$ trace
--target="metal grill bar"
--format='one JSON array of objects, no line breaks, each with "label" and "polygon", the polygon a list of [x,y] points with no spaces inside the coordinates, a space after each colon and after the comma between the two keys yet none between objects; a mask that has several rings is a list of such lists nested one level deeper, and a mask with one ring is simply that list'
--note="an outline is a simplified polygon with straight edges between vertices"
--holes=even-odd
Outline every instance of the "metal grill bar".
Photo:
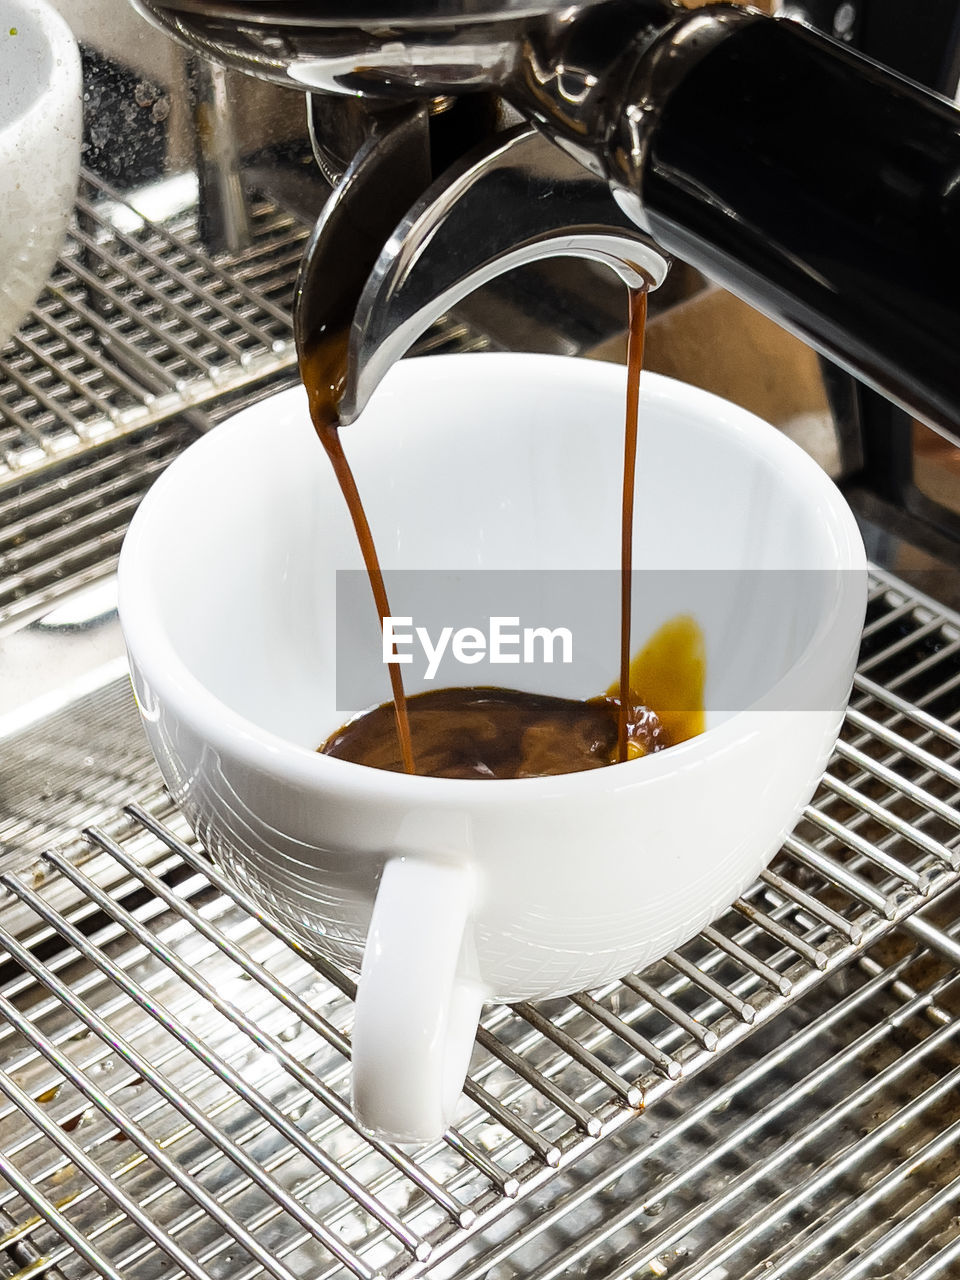
[{"label": "metal grill bar", "polygon": [[786,996],[791,994],[793,986],[789,978],[751,954],[735,940],[727,937],[711,926],[702,931],[702,935],[705,940],[756,975],[766,984],[772,987],[779,995]]},{"label": "metal grill bar", "polygon": [[[707,1098],[661,1132],[629,1153],[527,1227],[521,1243],[514,1238],[467,1270],[459,1280],[476,1280],[583,1206],[642,1164],[649,1163],[704,1123],[711,1114],[730,1105],[738,1096],[748,1097],[765,1078],[777,1072],[788,1060],[801,1058],[814,1044],[827,1040],[837,1025],[853,1017],[908,966],[905,959],[887,971],[882,970],[869,983],[796,1032],[774,1052],[718,1090],[711,1090]],[[680,1182],[693,1182],[697,1175],[746,1143],[750,1133],[788,1113],[801,1096],[822,1087],[829,1078],[842,1072],[851,1056],[870,1051],[911,1015],[931,1002],[935,993],[913,994],[891,1021],[876,1024],[843,1052],[835,1054],[815,1072],[805,1075],[800,1085],[782,1094],[773,1106],[755,1114],[732,1133],[723,1145],[716,1145],[676,1175]],[[626,1223],[634,1220],[668,1197],[674,1184],[663,1182],[639,1203],[633,1200],[616,1219],[611,1217],[536,1273],[530,1280],[548,1280],[579,1264]],[[659,1236],[653,1256],[683,1238],[679,1230],[670,1237]],[[644,1261],[634,1254],[622,1268],[624,1276],[638,1273]],[[717,1214],[716,1202],[701,1207],[703,1218]],[[766,1164],[754,1171],[758,1177],[768,1176],[772,1168]],[[942,1027],[941,1038],[950,1039],[956,1027]],[[947,987],[946,979],[936,989]]]},{"label": "metal grill bar", "polygon": [[[831,794],[806,811],[804,829],[810,832],[809,839],[818,850],[854,849],[854,845],[845,836],[850,832],[856,837],[860,830],[870,830],[869,844],[880,851],[881,860],[857,850],[849,860],[850,866],[875,879],[877,866],[884,866],[891,874],[880,879],[883,884],[907,883],[909,878],[899,873],[916,854],[917,849],[924,844],[925,828],[933,821],[934,815],[931,809],[917,815],[911,825],[917,834],[907,842],[915,849],[904,849],[899,834],[870,827],[871,807],[862,808],[856,800],[854,814],[843,813],[843,807],[836,803],[838,796],[832,785],[827,787]],[[948,847],[953,838],[950,834],[946,847],[946,857],[941,857],[938,849],[934,861],[922,858],[919,889],[925,893],[929,882],[937,879],[945,864],[951,869],[957,855]],[[896,813],[892,815],[893,822],[888,822],[884,815],[903,799],[898,788],[879,801],[881,828],[888,828],[896,823]],[[836,836],[836,822],[824,812],[839,809],[848,820],[842,823],[843,837]],[[894,848],[902,856],[892,865],[887,852]],[[869,785],[869,775],[859,780],[860,785]],[[824,830],[825,824],[817,820],[826,815],[828,830]]]},{"label": "metal grill bar", "polygon": [[826,904],[821,902],[812,894],[791,884],[787,879],[772,871],[766,871],[760,876],[761,882],[779,895],[796,903],[825,925],[830,929],[843,935],[852,943],[859,943],[863,935],[862,930],[858,924],[849,920]]},{"label": "metal grill bar", "polygon": [[924,767],[931,774],[939,777],[960,791],[960,771],[946,761],[940,759],[915,743],[892,730],[888,726],[866,716],[852,706],[848,711],[848,722],[853,726],[877,738],[895,752]]},{"label": "metal grill bar", "polygon": [[649,1039],[635,1030],[613,1014],[598,1001],[586,993],[571,997],[575,1003],[618,1037],[653,1064],[654,1069],[669,1080],[676,1081],[682,1076],[682,1066],[667,1053],[660,1049]]},{"label": "metal grill bar", "polygon": [[[245,283],[249,273],[242,264],[256,258],[259,246],[255,243],[240,256],[237,269],[230,278],[227,302],[227,314],[236,309],[236,298],[243,298],[253,309],[262,308],[283,324],[288,324],[288,310],[275,304],[259,290],[252,289]],[[164,240],[178,250],[182,260],[190,261],[203,272],[216,277],[219,271],[218,264],[196,243],[168,225],[163,228]],[[136,212],[131,203],[103,178],[94,179],[101,192],[114,202]],[[294,255],[290,260],[299,262],[299,250],[305,234],[302,230],[294,234]],[[285,233],[296,226],[295,220],[287,215],[277,219],[280,229]],[[149,259],[162,270],[167,258],[154,257]],[[271,260],[276,258],[277,244],[272,242],[269,249]],[[288,237],[281,240],[281,244],[289,245],[292,240]],[[115,232],[114,224],[110,222],[109,231]],[[177,278],[185,281],[187,277],[181,275]],[[156,226],[152,223],[152,228],[156,233]]]},{"label": "metal grill bar", "polygon": [[860,669],[861,674],[865,673],[883,665],[891,659],[915,646],[917,642],[935,634],[940,628],[942,623],[934,617],[913,631],[897,639],[883,649],[876,652],[862,661]]},{"label": "metal grill bar", "polygon": [[[860,691],[866,693],[873,699],[896,711],[900,716],[921,726],[931,733],[944,739],[960,749],[960,732],[953,727],[948,720],[939,719],[927,713],[920,704],[914,704],[862,675],[855,676],[854,687]],[[936,656],[942,661],[944,654],[942,650]],[[950,684],[960,683],[960,675]],[[942,686],[932,692],[939,694],[942,690]]]},{"label": "metal grill bar", "polygon": [[[44,1221],[49,1222],[66,1241],[69,1249],[63,1251],[62,1258],[68,1257],[70,1248],[106,1280],[123,1280],[122,1275],[92,1247],[85,1234],[77,1230],[63,1214],[62,1209],[49,1200],[0,1152],[0,1175],[11,1184]],[[21,1235],[15,1232],[9,1243],[15,1243],[30,1230],[26,1226]],[[48,1258],[46,1269],[52,1269],[60,1259]]]},{"label": "metal grill bar", "polygon": [[[321,1018],[300,998],[287,990],[259,964],[252,960],[217,928],[206,921],[183,896],[175,894],[152,872],[140,865],[115,842],[99,832],[91,832],[91,838],[159,899],[177,911],[200,933],[222,950],[239,966],[334,1047],[349,1058],[349,1045],[343,1036]],[[461,1226],[469,1227],[476,1217],[430,1177],[422,1172],[404,1153],[373,1138],[367,1138],[371,1145],[430,1196]],[[307,1073],[279,1041],[271,1038],[265,1047],[308,1092],[312,1093],[341,1121],[359,1133],[360,1129],[346,1104],[320,1080]],[[82,882],[66,860],[49,853],[48,858],[74,883],[102,906],[102,894],[84,878]],[[181,974],[198,993],[218,1008],[223,1004],[207,984],[188,971]],[[219,1009],[254,1039],[260,1034],[239,1011]],[[160,945],[150,936],[150,943],[140,940],[157,954]],[[419,1247],[420,1242],[406,1238],[405,1233],[400,1236],[408,1246]],[[323,1168],[323,1153],[311,1151],[319,1166]],[[131,932],[131,923],[118,919]],[[161,959],[168,960],[168,953],[160,952]],[[110,914],[117,918],[109,905]]]},{"label": "metal grill bar", "polygon": [[909,885],[919,893],[925,893],[929,886],[929,877],[906,866],[898,859],[890,855],[880,846],[861,837],[853,830],[836,821],[828,815],[813,808],[807,808],[806,815],[810,821],[833,837],[904,883]]},{"label": "metal grill bar", "polygon": [[[925,786],[899,774],[882,762],[874,759],[842,739],[837,745],[836,752],[839,757],[857,765],[861,772],[857,782],[872,776],[893,790],[907,797],[940,819],[950,824],[960,831],[960,810],[929,791]],[[928,776],[933,777],[934,771],[930,770]]]},{"label": "metal grill bar", "polygon": [[[824,1165],[817,1176],[784,1197],[748,1230],[737,1233],[722,1250],[701,1261],[689,1274],[689,1280],[705,1280],[754,1238],[768,1232],[775,1223],[787,1218],[820,1190],[842,1178],[844,1174],[868,1164],[873,1151],[896,1134],[897,1129],[947,1095],[960,1081],[960,1067],[897,1113],[892,1119],[871,1132],[862,1142]],[[914,1057],[906,1055],[895,1068],[879,1076],[862,1091],[849,1097],[843,1109],[835,1108],[826,1114],[820,1124],[783,1148],[778,1157],[736,1184],[729,1194],[728,1202],[732,1202],[759,1175],[768,1174],[791,1155],[799,1142],[812,1141],[826,1132],[832,1123],[865,1099],[874,1097],[882,1086],[892,1084],[899,1074],[913,1064]],[[614,1272],[610,1280],[624,1280],[629,1271]],[[868,1207],[865,1199],[857,1199],[857,1217],[861,1206]],[[954,1131],[960,1134],[960,1121],[948,1131],[952,1138]],[[820,1227],[823,1233],[833,1229],[834,1225]],[[939,1034],[944,1036],[952,1029],[948,1027]]]},{"label": "metal grill bar", "polygon": [[630,1084],[581,1043],[565,1033],[562,1028],[552,1023],[529,1004],[525,1002],[511,1007],[513,1011],[545,1038],[550,1040],[572,1059],[580,1064],[601,1081],[629,1107],[633,1109],[639,1108],[642,1098],[638,1087]]},{"label": "metal grill bar", "polygon": [[[874,910],[892,918],[895,913],[895,904],[891,902],[888,896],[843,867],[838,868],[830,858],[805,841],[795,836],[788,836],[785,842],[785,848],[799,860],[811,869],[827,875],[850,894]],[[820,968],[826,958],[820,953]]]},{"label": "metal grill bar", "polygon": [[[31,511],[35,524],[22,529],[1,564],[0,631],[10,631],[40,616],[52,603],[112,572],[130,515],[158,471],[195,436],[233,409],[296,382],[297,370],[289,308],[307,229],[266,201],[252,207],[253,244],[243,254],[213,258],[198,246],[195,212],[161,227],[146,220],[105,181],[85,173],[74,222],[56,272],[20,334],[0,353],[0,512],[14,510],[17,524]],[[55,490],[66,474],[95,476],[105,450],[119,464],[130,454],[122,499],[111,503],[105,491],[81,491],[70,501]],[[463,324],[443,318],[415,349],[480,350],[492,344]],[[137,469],[136,454],[148,436],[165,459],[149,473]],[[136,226],[132,231],[119,226],[118,209]]]},{"label": "metal grill bar", "polygon": [[[166,964],[215,1010],[232,1022],[260,1048],[272,1054],[300,1085],[314,1091],[314,1081],[277,1039],[261,1031],[240,1009],[221,998],[210,984],[155,939],[154,935],[62,858],[50,852],[44,857],[144,946]],[[421,1261],[429,1257],[429,1248],[381,1205],[344,1169],[298,1130],[261,1092],[250,1087],[225,1060],[208,1049],[197,1054],[207,1067],[294,1145],[300,1148],[324,1173],[394,1235]],[[47,915],[43,904],[19,882],[14,886],[18,894],[60,931],[82,952],[189,1048],[195,1053],[192,1037],[182,1023],[159,1012],[142,989],[128,979],[120,969],[51,913]],[[92,833],[96,843],[115,856],[115,844],[100,832]],[[337,1105],[331,1090],[321,1090],[321,1100],[333,1110]],[[349,1113],[345,1105],[340,1104],[341,1118]]]},{"label": "metal grill bar", "polygon": [[[6,1000],[0,998],[0,1013],[31,1043],[127,1137],[154,1160],[163,1171],[193,1196],[212,1217],[255,1257],[278,1280],[294,1280],[286,1268],[280,1267],[243,1229],[218,1207],[198,1183],[184,1175],[162,1151],[157,1151],[147,1134],[80,1072]],[[1,1072],[0,1088],[27,1118],[133,1222],[137,1224],[187,1275],[203,1280],[203,1273],[183,1250],[145,1214],[112,1178],[106,1176],[101,1169],[61,1127],[50,1121],[39,1106]],[[67,1003],[71,1003],[68,991],[43,971],[13,938],[0,928],[0,939],[11,954]],[[109,1035],[106,1026],[77,1001],[71,1005],[94,1031]],[[115,1040],[117,1050],[141,1070],[152,1070],[127,1045]],[[103,1272],[109,1265],[97,1258],[94,1265]]]},{"label": "metal grill bar", "polygon": [[[864,641],[871,639],[877,632],[887,628],[900,620],[910,618],[914,613],[916,606],[914,601],[905,599],[900,604],[893,608],[885,611],[871,621],[867,620],[861,636]],[[887,584],[879,584],[868,593],[869,602],[874,603],[882,598],[888,589]]]},{"label": "metal grill bar", "polygon": [[733,907],[752,923],[756,924],[766,933],[792,950],[819,970],[825,969],[829,960],[824,951],[802,938],[798,938],[791,930],[746,899],[740,898]]},{"label": "metal grill bar", "polygon": [[919,1269],[914,1272],[911,1280],[934,1280],[938,1277],[955,1275],[955,1265],[960,1256],[960,1239],[958,1239]]},{"label": "metal grill bar", "polygon": [[[852,1227],[904,1181],[921,1173],[925,1163],[935,1160],[945,1152],[954,1148],[960,1135],[960,1120],[912,1155],[911,1160],[880,1181],[854,1203],[847,1212],[824,1228],[824,1234],[818,1242],[821,1248],[827,1237],[840,1234]],[[857,1280],[875,1273],[873,1268],[901,1242],[944,1208],[955,1204],[960,1186],[959,1177],[928,1200],[924,1207],[901,1222],[894,1231],[887,1233],[875,1247],[862,1255],[859,1262],[841,1272],[837,1280]],[[778,1280],[803,1260],[803,1254],[796,1254],[789,1262],[769,1272],[770,1280]]]},{"label": "metal grill bar", "polygon": [[[141,258],[155,271],[157,276],[179,285],[188,295],[196,289],[196,281],[183,272],[168,254],[166,258],[147,245],[120,230],[117,226],[102,219],[97,208],[81,195],[77,198],[76,209],[90,221],[98,224],[103,234]],[[252,338],[259,341],[263,333],[236,306],[226,303],[213,292],[208,290],[205,299],[214,315],[220,316],[221,323],[237,324]],[[287,314],[268,299],[241,284],[241,291],[252,308],[265,310],[282,325],[289,323]],[[217,268],[211,259],[191,249],[176,237],[170,236],[171,240],[183,249],[185,255],[210,274],[217,274]],[[124,267],[112,253],[95,244],[92,248],[122,273]],[[240,359],[242,350],[234,344],[230,344],[229,351]],[[212,341],[218,340],[213,331],[204,325],[201,331],[207,333]],[[164,302],[165,292],[153,289],[153,296]],[[103,190],[113,190],[103,183]],[[143,272],[137,278],[143,280]]]},{"label": "metal grill bar", "polygon": [[[209,1122],[202,1112],[153,1068],[146,1058],[109,1028],[95,1012],[74,997],[71,992],[10,935],[0,928],[0,939],[12,957],[41,982],[97,1034],[112,1044],[116,1052],[180,1111],[187,1121],[269,1193],[293,1219],[364,1280],[374,1280],[376,1273],[336,1237],[308,1214],[234,1142]],[[212,1218],[234,1233],[242,1230],[199,1185],[187,1177],[133,1122],[27,1024],[10,1004],[0,1005],[7,1019],[125,1134],[130,1137],[175,1182],[189,1192]],[[64,920],[52,911],[15,876],[5,875],[1,881],[104,972],[143,1007],[154,1013],[150,997]],[[48,1123],[40,1128],[130,1217],[138,1220],[126,1195],[110,1180],[104,1180],[74,1142],[61,1138]],[[241,1092],[232,1072],[199,1046],[193,1046],[190,1033],[177,1018],[155,1012],[160,1022],[190,1049],[195,1047],[198,1054],[215,1073],[223,1065],[225,1081]],[[242,1244],[278,1280],[292,1280],[292,1274],[254,1241],[244,1238]],[[171,1241],[162,1247],[181,1265],[179,1248]]]},{"label": "metal grill bar", "polygon": [[903,929],[932,950],[938,951],[954,966],[960,965],[960,945],[945,933],[931,925],[920,916],[906,918],[902,923]]},{"label": "metal grill bar", "polygon": [[477,1043],[510,1068],[525,1082],[534,1088],[574,1120],[582,1131],[594,1137],[599,1135],[602,1127],[599,1118],[589,1113],[585,1108],[554,1085],[548,1077],[528,1064],[515,1052],[499,1042],[482,1026],[477,1033]]},{"label": "metal grill bar", "polygon": [[872,819],[887,827],[892,834],[908,841],[921,851],[929,854],[952,869],[956,869],[960,858],[960,850],[952,849],[930,836],[919,825],[907,823],[887,807],[876,803],[869,797],[858,792],[847,784],[834,776],[828,770],[823,779],[823,785],[835,795],[860,809],[866,819]]},{"label": "metal grill bar", "polygon": [[[213,260],[192,246],[184,233],[145,222],[132,234],[118,228],[107,216],[108,202],[120,199],[98,179],[85,174],[86,194],[78,199],[78,215],[56,274],[21,335],[10,344],[0,365],[0,401],[6,421],[0,439],[10,473],[18,474],[93,442],[114,439],[294,366],[295,356],[287,307],[305,230],[264,203],[253,211],[257,243],[271,252],[260,265],[245,258]],[[275,254],[285,243],[292,251],[278,263]]]},{"label": "metal grill bar", "polygon": [[[130,815],[191,866],[205,874],[220,891],[252,914],[256,914],[256,905],[221,874],[139,804],[130,804],[127,810]],[[515,1178],[509,1178],[505,1173],[454,1130],[445,1135],[445,1141],[451,1142],[509,1196],[515,1195],[518,1189]],[[309,1010],[305,1021],[348,1059],[350,1055],[349,1041]],[[320,961],[316,963],[338,987],[352,1000],[355,996],[355,986],[347,976]],[[290,945],[280,927],[265,919],[264,927],[276,937]],[[295,998],[291,1005],[303,1019],[302,1002]],[[545,1157],[555,1157],[555,1149],[546,1150]],[[246,968],[247,961],[239,961]],[[288,994],[281,996],[286,1002]],[[458,1212],[464,1212],[459,1205]]]},{"label": "metal grill bar", "polygon": [[701,968],[697,968],[677,952],[671,952],[664,958],[694,986],[699,987],[720,1004],[728,1008],[739,1018],[747,1024],[752,1024],[756,1018],[756,1008],[748,1001],[742,999],[714,979]]},{"label": "metal grill bar", "polygon": [[[210,328],[199,314],[193,314],[166,290],[153,285],[144,273],[137,278],[138,290],[156,303],[156,307],[141,304],[135,307],[107,283],[103,275],[72,261],[69,268],[87,284],[100,291],[105,297],[136,324],[163,342],[167,343],[202,375],[207,375],[209,356],[217,352],[232,360],[240,360],[243,352],[241,347]],[[123,279],[124,265],[107,249],[77,227],[73,233],[77,243],[89,252],[85,257],[98,259],[103,265],[111,268]],[[151,316],[168,311],[194,336],[207,340],[201,347],[195,347],[172,336],[167,329],[154,321]]]},{"label": "metal grill bar", "polygon": [[52,605],[84,586],[100,580],[115,568],[129,517],[151,483],[195,434],[183,422],[171,422],[163,435],[137,433],[120,446],[115,443],[92,449],[84,459],[72,458],[39,477],[36,486],[0,495],[0,633],[8,633],[49,611]]}]

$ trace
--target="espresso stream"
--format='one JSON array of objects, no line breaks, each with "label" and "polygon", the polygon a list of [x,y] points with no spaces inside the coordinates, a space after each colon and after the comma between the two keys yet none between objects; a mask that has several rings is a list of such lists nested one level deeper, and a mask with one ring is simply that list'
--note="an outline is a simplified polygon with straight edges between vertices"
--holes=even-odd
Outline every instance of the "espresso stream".
[{"label": "espresso stream", "polygon": [[[319,748],[320,752],[381,769],[453,778],[512,778],[556,775],[601,767],[661,750],[703,731],[704,639],[692,618],[680,617],[663,626],[631,663],[631,596],[633,528],[640,375],[643,358],[647,288],[631,289],[621,530],[621,599],[619,679],[603,697],[580,701],[494,688],[439,689],[406,698],[398,663],[388,664],[393,699],[345,724]],[[312,421],[332,465],[352,519],[382,625],[391,611],[370,527],[340,437],[337,409],[345,378],[348,334],[344,331],[322,337],[301,358],[300,373],[307,390]]]},{"label": "espresso stream", "polygon": [[[307,393],[312,422],[332,465],[349,510],[373,593],[382,631],[384,619],[391,614],[382,573],[370,528],[352,472],[342,447],[337,410],[346,375],[348,330],[344,329],[320,340],[300,360],[300,374]],[[407,706],[399,664],[391,663],[388,668],[393,698],[392,704],[404,772],[416,773]]]}]

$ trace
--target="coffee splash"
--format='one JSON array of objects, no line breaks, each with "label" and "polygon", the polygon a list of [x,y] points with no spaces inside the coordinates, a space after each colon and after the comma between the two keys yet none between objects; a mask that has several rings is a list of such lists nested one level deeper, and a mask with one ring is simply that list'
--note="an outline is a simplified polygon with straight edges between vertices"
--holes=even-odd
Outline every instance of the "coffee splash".
[{"label": "coffee splash", "polygon": [[[632,558],[640,376],[643,362],[647,285],[630,290],[628,361],[621,524],[621,597],[619,677],[606,696],[580,701],[494,688],[442,689],[406,698],[398,663],[387,664],[393,700],[364,713],[339,729],[318,749],[324,754],[391,771],[460,778],[514,778],[553,775],[602,767],[659,751],[703,731],[704,644],[698,625],[688,617],[673,619],[631,660]],[[330,460],[354,526],[382,627],[391,612],[370,526],[340,438],[338,408],[346,377],[349,331],[345,328],[319,335],[300,356],[300,369],[315,430]]]},{"label": "coffee splash", "polygon": [[[688,615],[678,615],[662,625],[633,658],[629,665],[628,686],[632,703],[645,703],[654,709],[662,725],[666,745],[676,745],[703,733],[705,729],[705,704],[706,650],[704,636],[698,623]],[[619,696],[619,682],[607,691],[607,698]]]}]

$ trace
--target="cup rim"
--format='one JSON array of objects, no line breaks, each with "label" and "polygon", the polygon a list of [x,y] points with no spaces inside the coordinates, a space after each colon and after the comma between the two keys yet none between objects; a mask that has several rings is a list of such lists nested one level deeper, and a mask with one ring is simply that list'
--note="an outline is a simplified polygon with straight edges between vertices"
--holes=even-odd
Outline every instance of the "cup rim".
[{"label": "cup rim", "polygon": [[[402,802],[425,797],[429,790],[440,803],[502,804],[506,798],[529,799],[536,795],[603,792],[640,784],[696,765],[730,742],[757,731],[757,716],[769,714],[754,707],[739,710],[698,736],[660,752],[616,766],[551,776],[513,779],[457,779],[393,773],[330,756],[292,742],[256,724],[220,700],[187,668],[169,639],[139,560],[149,545],[148,514],[177,482],[177,469],[217,446],[256,415],[263,415],[268,400],[240,412],[189,446],[165,471],[144,498],[127,531],[118,566],[119,613],[129,659],[144,672],[148,682],[207,743],[243,758],[250,766],[278,780],[309,787],[320,783],[346,797],[376,794]],[[819,465],[798,445],[757,416],[715,394],[646,370],[641,378],[641,395],[663,404],[703,408],[722,429],[746,436],[756,450],[789,466],[794,477],[818,498],[823,517],[831,522],[839,570],[866,571],[866,557],[858,526],[843,496]],[[485,352],[431,356],[428,365],[435,369],[439,361],[454,374],[453,363],[479,359],[550,367],[552,379],[576,363],[578,378],[591,377],[602,383],[624,382],[624,366],[563,356],[522,353]],[[786,681],[831,638],[838,611],[836,604],[820,621],[805,648],[778,683]],[[402,361],[389,372],[387,386],[419,377],[425,360]],[[272,398],[303,396],[302,387],[292,387]]]},{"label": "cup rim", "polygon": [[[47,0],[9,0],[10,6],[18,11],[11,17],[4,15],[3,27],[27,28],[28,23],[45,38],[51,58],[51,71],[46,79],[36,84],[34,94],[24,104],[21,111],[10,119],[0,123],[0,146],[8,143],[12,135],[21,133],[26,122],[33,117],[49,110],[49,99],[52,94],[59,99],[65,100],[72,96],[71,79],[64,66],[67,61],[75,62],[79,71],[79,58],[77,42],[67,21]],[[0,38],[11,41],[16,38],[3,33]]]}]

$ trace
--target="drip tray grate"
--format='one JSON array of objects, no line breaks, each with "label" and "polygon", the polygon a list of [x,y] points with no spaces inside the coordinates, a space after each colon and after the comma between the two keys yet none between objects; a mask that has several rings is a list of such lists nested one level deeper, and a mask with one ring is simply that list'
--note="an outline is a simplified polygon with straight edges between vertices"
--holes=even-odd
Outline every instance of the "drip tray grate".
[{"label": "drip tray grate", "polygon": [[[85,173],[68,239],[50,283],[21,330],[0,352],[0,635],[42,617],[56,602],[112,573],[131,514],[154,479],[195,437],[266,394],[294,385],[298,377],[290,309],[307,227],[268,199],[251,201],[251,246],[237,254],[208,255],[201,244],[195,204],[161,225],[135,212],[136,193],[125,200],[94,174]],[[454,317],[444,317],[414,346],[414,353],[487,350],[492,341]]]},{"label": "drip tray grate", "polygon": [[268,200],[253,200],[251,207],[252,244],[240,254],[209,257],[199,240],[196,209],[192,204],[162,226],[146,219],[99,178],[85,172],[65,248],[44,293],[19,332],[0,353],[0,632],[10,632],[43,615],[55,603],[112,572],[132,512],[155,477],[191,440],[249,399],[297,379],[289,306],[307,228]]},{"label": "drip tray grate", "polygon": [[98,177],[85,172],[67,243],[48,286],[21,331],[3,350],[0,371],[0,481],[12,479],[60,458],[189,411],[295,365],[289,307],[307,227],[269,201],[256,202],[251,209],[252,244],[239,255],[210,258],[199,241],[195,207],[162,225],[144,219]]},{"label": "drip tray grate", "polygon": [[[959,1248],[948,1154],[960,1121],[955,1035],[960,946],[950,934],[950,902],[960,863],[959,621],[895,580],[877,575],[872,586],[862,661],[841,743],[819,791],[771,869],[714,926],[649,970],[572,998],[486,1011],[457,1125],[441,1141],[413,1153],[369,1141],[355,1126],[347,1103],[353,981],[330,964],[308,962],[212,868],[162,791],[135,770],[123,813],[40,856],[5,857],[0,925],[0,1247],[11,1271],[153,1278],[393,1276],[558,1279],[562,1274],[695,1277],[904,1275],[919,1257],[926,1276],[947,1275]],[[916,1177],[929,1178],[930,1197],[918,1195]]]}]

